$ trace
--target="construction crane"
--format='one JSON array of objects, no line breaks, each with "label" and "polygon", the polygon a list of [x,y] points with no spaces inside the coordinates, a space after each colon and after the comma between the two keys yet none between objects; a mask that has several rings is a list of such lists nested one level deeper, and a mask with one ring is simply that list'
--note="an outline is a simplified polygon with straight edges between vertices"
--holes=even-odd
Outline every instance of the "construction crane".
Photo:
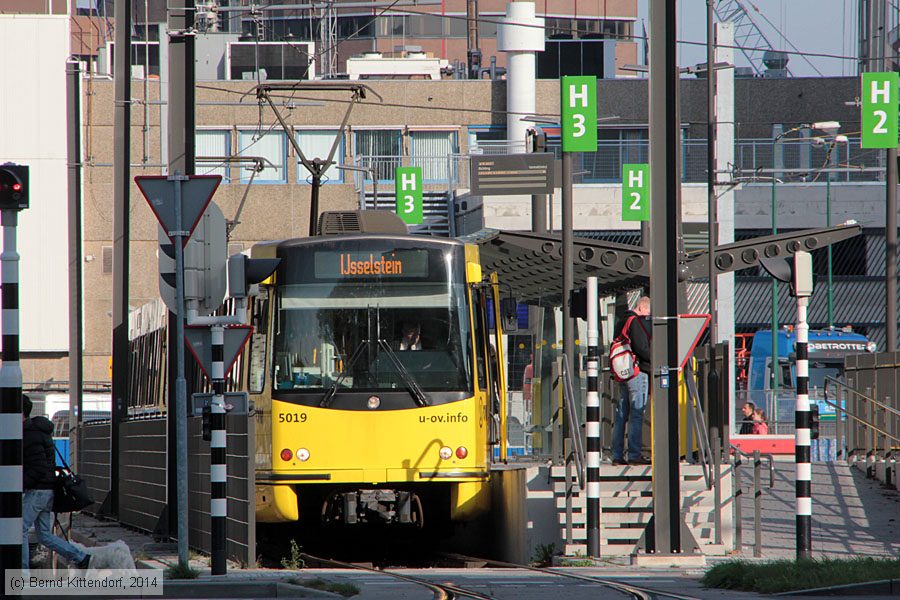
[{"label": "construction crane", "polygon": [[[747,6],[751,7],[758,17],[765,21],[792,50],[799,53],[797,49],[759,9],[750,0],[719,0],[715,5],[715,11],[719,22],[733,22],[735,44],[741,51],[746,58],[757,75],[765,75],[765,67],[766,53],[770,51],[770,57],[776,52],[772,44],[759,27]],[[800,55],[821,77],[822,73],[806,57]],[[784,66],[787,75],[791,75],[790,70]]]}]

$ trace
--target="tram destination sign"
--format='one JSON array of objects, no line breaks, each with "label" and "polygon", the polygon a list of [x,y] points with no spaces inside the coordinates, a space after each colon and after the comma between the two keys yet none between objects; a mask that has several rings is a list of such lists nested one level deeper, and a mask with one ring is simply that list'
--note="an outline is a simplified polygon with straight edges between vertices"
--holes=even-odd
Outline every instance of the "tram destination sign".
[{"label": "tram destination sign", "polygon": [[554,155],[550,153],[524,153],[520,154],[496,155],[472,155],[470,164],[471,194],[478,196],[534,194],[552,194],[555,186],[554,175]]}]

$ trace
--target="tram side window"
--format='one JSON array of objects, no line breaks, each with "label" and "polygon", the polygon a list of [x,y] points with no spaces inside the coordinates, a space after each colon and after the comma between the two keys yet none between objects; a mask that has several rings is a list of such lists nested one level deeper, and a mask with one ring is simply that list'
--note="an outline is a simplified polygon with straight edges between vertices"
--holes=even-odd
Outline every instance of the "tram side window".
[{"label": "tram side window", "polygon": [[266,351],[268,327],[269,303],[268,298],[263,296],[257,296],[252,303],[252,313],[251,322],[255,325],[250,341],[248,386],[250,393],[258,394],[263,391],[265,383],[266,359]]},{"label": "tram side window", "polygon": [[485,367],[486,363],[484,342],[487,337],[487,329],[486,316],[484,307],[486,300],[484,292],[476,288],[472,292],[473,300],[473,310],[475,317],[475,352],[477,368],[477,375],[479,388],[483,390],[487,389]]}]

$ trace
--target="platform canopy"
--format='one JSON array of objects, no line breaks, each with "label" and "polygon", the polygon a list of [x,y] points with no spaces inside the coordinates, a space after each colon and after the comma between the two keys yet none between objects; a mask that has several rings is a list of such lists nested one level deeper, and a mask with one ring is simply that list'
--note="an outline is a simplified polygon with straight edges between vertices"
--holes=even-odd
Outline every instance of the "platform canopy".
[{"label": "platform canopy", "polygon": [[[484,229],[459,239],[479,246],[482,266],[486,273],[497,272],[501,282],[510,286],[512,295],[520,302],[527,304],[548,303],[559,305],[562,298],[562,243],[560,234],[543,234]],[[586,287],[586,277],[597,276],[601,294],[612,294],[649,285],[649,253],[644,247],[579,237],[574,237],[574,259],[573,282],[575,289]],[[772,261],[790,260],[794,252],[802,250],[810,252],[858,235],[862,232],[862,227],[853,221],[830,228],[810,229],[749,239],[719,246],[716,250],[714,262],[717,273],[722,274],[752,267],[762,264],[767,270],[773,268]],[[680,275],[686,281],[705,278],[708,273],[708,254],[705,250],[684,255]]]},{"label": "platform canopy", "polygon": [[[512,232],[485,229],[460,239],[467,242],[478,244],[484,272],[497,272],[501,282],[511,285],[513,296],[521,303],[548,302],[558,304],[562,297],[562,243],[559,235]],[[586,286],[586,277],[596,276],[602,293],[611,294],[648,285],[649,269],[648,252],[642,247],[577,237],[574,240],[574,263],[573,280],[575,289]]]}]

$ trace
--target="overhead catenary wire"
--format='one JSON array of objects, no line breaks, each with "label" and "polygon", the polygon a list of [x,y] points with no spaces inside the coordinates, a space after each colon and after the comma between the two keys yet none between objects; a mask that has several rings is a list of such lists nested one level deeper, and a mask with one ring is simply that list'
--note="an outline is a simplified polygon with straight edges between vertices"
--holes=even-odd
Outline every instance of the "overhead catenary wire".
[{"label": "overhead catenary wire", "polygon": [[[781,50],[786,54],[804,57],[826,58],[849,61],[859,61],[860,57],[839,54],[793,50]],[[439,14],[423,11],[417,11],[404,8],[391,9],[391,12],[438,17],[442,19],[449,19],[468,20],[465,15]],[[763,52],[772,48],[735,45],[715,44],[715,47],[749,51],[756,51]],[[617,38],[627,40],[650,40],[645,36],[622,34],[608,32],[603,34],[608,38]],[[496,19],[487,18],[479,16],[475,20],[481,23],[503,24],[507,23],[498,16]],[[677,44],[707,47],[707,43],[703,41],[685,40],[677,40]],[[525,23],[516,23],[516,27],[545,29],[545,26]],[[580,34],[596,34],[597,32],[584,30],[573,27],[569,31]]]}]

